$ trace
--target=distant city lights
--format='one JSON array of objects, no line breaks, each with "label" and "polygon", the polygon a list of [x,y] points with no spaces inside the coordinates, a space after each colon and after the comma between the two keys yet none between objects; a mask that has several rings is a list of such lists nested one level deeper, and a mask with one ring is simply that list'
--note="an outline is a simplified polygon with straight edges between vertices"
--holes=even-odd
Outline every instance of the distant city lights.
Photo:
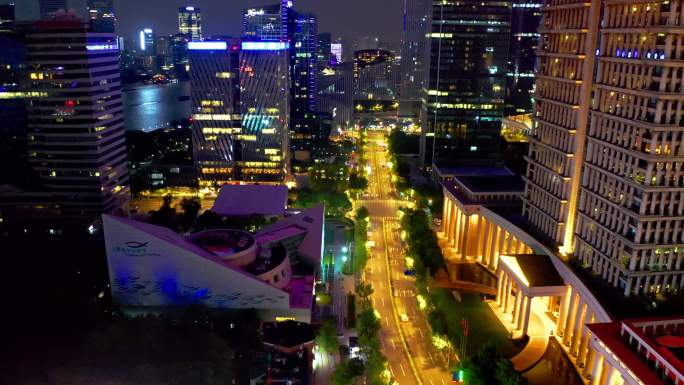
[{"label": "distant city lights", "polygon": [[242,42],[242,50],[250,51],[251,50],[256,50],[273,51],[284,50],[289,49],[289,42]]}]

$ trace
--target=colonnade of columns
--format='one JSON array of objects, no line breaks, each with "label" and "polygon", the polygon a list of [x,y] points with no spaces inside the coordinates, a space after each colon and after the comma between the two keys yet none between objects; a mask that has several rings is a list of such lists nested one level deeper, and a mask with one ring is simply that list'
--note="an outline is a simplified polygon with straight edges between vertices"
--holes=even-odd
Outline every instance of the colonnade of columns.
[{"label": "colonnade of columns", "polygon": [[443,236],[446,240],[446,246],[455,250],[456,254],[460,254],[460,259],[472,258],[486,266],[492,270],[496,270],[499,255],[506,254],[527,254],[532,253],[532,249],[511,233],[488,218],[477,213],[470,214],[446,195],[443,207],[443,215],[442,230]]},{"label": "colonnade of columns", "polygon": [[[509,308],[511,313],[511,321],[515,326],[515,330],[520,330],[522,336],[526,335],[528,331],[532,302],[532,297],[524,294],[522,290],[516,283],[514,279],[502,269],[499,270],[497,290],[497,304],[504,314],[508,316]],[[511,291],[515,290],[514,299],[511,301]]]}]

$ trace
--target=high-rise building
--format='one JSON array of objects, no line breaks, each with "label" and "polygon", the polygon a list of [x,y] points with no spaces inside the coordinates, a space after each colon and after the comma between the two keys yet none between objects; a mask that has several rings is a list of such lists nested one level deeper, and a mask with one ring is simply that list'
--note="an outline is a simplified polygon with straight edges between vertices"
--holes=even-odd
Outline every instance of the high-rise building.
[{"label": "high-rise building", "polygon": [[324,68],[330,65],[331,60],[332,56],[331,49],[331,39],[332,41],[331,33],[327,32],[322,33],[318,34],[317,39],[317,59],[319,68]]},{"label": "high-rise building", "polygon": [[187,49],[188,38],[186,35],[178,33],[172,36],[171,41],[171,49],[172,61],[176,75],[180,79],[187,79],[188,75],[189,65]]},{"label": "high-rise building", "polygon": [[287,15],[287,11],[283,9],[282,4],[275,4],[262,7],[246,9],[243,12],[243,37],[245,40],[262,41],[283,41],[287,40],[287,28],[288,24]]},{"label": "high-rise building", "polygon": [[403,29],[403,36],[401,56],[401,79],[399,93],[400,98],[406,100],[419,100],[421,91],[425,86],[425,76],[429,69],[427,66],[427,57],[426,35],[429,31],[430,25],[431,0],[404,0]]},{"label": "high-rise building", "polygon": [[200,41],[203,39],[202,30],[202,21],[200,9],[199,7],[189,6],[179,7],[178,17],[179,33],[188,36],[190,41]]},{"label": "high-rise building", "polygon": [[150,28],[145,28],[139,32],[139,46],[140,50],[145,51],[145,53],[150,55],[154,53],[154,49],[155,37],[153,30]]},{"label": "high-rise building", "polygon": [[[578,45],[585,49],[587,60],[580,79],[576,78],[578,70],[568,70],[565,63],[544,62],[543,70],[557,78],[563,77],[582,81],[581,85],[570,87],[580,98],[565,101],[560,84],[546,84],[538,123],[548,130],[553,122],[558,127],[568,127],[567,121],[558,122],[558,115],[548,115],[551,103],[560,101],[573,109],[563,111],[578,124],[573,135],[575,150],[573,159],[583,161],[582,167],[571,167],[571,182],[564,185],[569,193],[567,207],[574,210],[575,224],[567,217],[565,235],[574,230],[575,243],[566,247],[583,266],[629,296],[653,293],[677,293],[684,280],[684,234],[681,230],[684,226],[683,132],[684,120],[681,71],[678,67],[683,57],[680,41],[684,38],[679,15],[683,2],[635,3],[619,1],[592,4],[587,21],[587,34],[576,37]],[[551,50],[550,31],[554,22],[544,8],[544,24],[541,30],[544,50]],[[548,141],[547,134],[536,128],[535,133],[535,150]],[[556,141],[567,136],[555,137],[552,147],[557,148]],[[538,94],[542,93],[541,79],[537,84]],[[538,170],[539,157],[534,155]],[[591,80],[591,91],[585,88]],[[576,38],[569,32],[568,40]],[[593,76],[586,71],[594,68]]]},{"label": "high-rise building", "polygon": [[292,71],[292,89],[291,91],[292,103],[291,113],[293,117],[312,112],[315,110],[316,79],[317,69],[317,20],[315,16],[308,14],[299,14],[295,16],[291,47],[292,55],[291,59]]},{"label": "high-rise building", "polygon": [[420,148],[423,161],[443,168],[464,165],[492,165],[500,162],[499,134],[503,115],[510,34],[510,22],[511,12],[509,3],[496,1],[440,1],[433,1],[429,38],[430,56],[428,90],[424,100],[421,142]]},{"label": "high-rise building", "polygon": [[354,68],[354,99],[381,100],[393,100],[397,98],[396,85],[395,57],[392,52],[378,49],[369,49],[355,52]]},{"label": "high-rise building", "polygon": [[200,173],[200,185],[220,184],[235,179],[235,155],[239,153],[241,126],[239,98],[239,47],[237,41],[214,41],[189,42],[188,47],[190,66],[191,96],[193,113],[192,118],[192,131],[193,159]]},{"label": "high-rise building", "polygon": [[290,149],[289,142],[290,108],[291,101],[290,94],[290,43],[288,39],[288,26],[291,22],[291,2],[283,0],[280,4],[245,10],[243,14],[243,32],[239,68],[241,111],[242,118],[241,159],[238,163],[238,178],[245,181],[281,182],[289,172]]},{"label": "high-rise building", "polygon": [[537,30],[541,19],[540,3],[535,0],[524,0],[512,2],[511,32],[506,92],[506,102],[505,115],[509,116],[532,113],[533,106],[534,74],[536,60],[536,50],[539,43],[539,34]]},{"label": "high-rise building", "polygon": [[[27,91],[39,93],[28,106],[28,159],[39,174],[46,191],[50,193],[62,216],[88,217],[121,209],[129,201],[129,186],[119,66],[119,53],[115,34],[89,32],[88,25],[71,16],[36,23],[34,32],[27,35],[28,72]],[[55,41],[54,35],[60,35],[59,41]]]},{"label": "high-rise building", "polygon": [[4,29],[10,25],[15,22],[15,6],[13,2],[6,4],[0,4],[0,29]]},{"label": "high-rise building", "polygon": [[351,62],[346,62],[331,68],[327,68],[321,71],[318,78],[318,88],[316,102],[316,110],[328,114],[332,117],[333,125],[333,131],[349,129],[352,120],[353,112],[353,66]]},{"label": "high-rise building", "polygon": [[156,36],[155,41],[154,47],[155,51],[155,61],[156,67],[158,71],[165,71],[169,70],[173,68],[173,45],[172,47],[173,40],[173,36],[167,35],[160,36]]},{"label": "high-rise building", "polygon": [[330,58],[329,63],[332,65],[337,65],[343,62],[343,45],[340,40],[338,40],[330,44]]},{"label": "high-rise building", "polygon": [[41,19],[48,19],[54,16],[57,11],[61,9],[62,10],[67,10],[67,4],[68,6],[67,0],[39,0],[39,10]]},{"label": "high-rise building", "polygon": [[113,0],[88,0],[87,5],[88,17],[90,18],[93,30],[99,32],[115,32],[116,21],[113,4]]}]

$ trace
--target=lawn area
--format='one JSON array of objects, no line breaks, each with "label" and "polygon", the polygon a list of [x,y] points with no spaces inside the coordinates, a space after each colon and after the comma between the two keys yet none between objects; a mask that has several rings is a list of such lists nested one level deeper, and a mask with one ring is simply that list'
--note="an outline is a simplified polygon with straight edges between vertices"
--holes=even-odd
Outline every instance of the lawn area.
[{"label": "lawn area", "polygon": [[477,352],[485,342],[493,342],[503,356],[511,357],[518,353],[521,349],[508,339],[508,333],[486,303],[480,301],[480,295],[461,292],[461,303],[452,296],[450,289],[430,288],[430,296],[436,309],[440,309],[446,318],[448,330],[450,336],[460,335],[460,323],[463,318],[468,318],[470,329],[468,337],[466,353],[468,355]]}]

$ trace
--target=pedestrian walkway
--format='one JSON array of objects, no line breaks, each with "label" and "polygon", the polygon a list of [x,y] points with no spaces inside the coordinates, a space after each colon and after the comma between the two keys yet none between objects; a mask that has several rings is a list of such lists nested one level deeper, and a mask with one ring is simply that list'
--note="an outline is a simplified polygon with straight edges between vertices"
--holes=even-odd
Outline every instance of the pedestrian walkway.
[{"label": "pedestrian walkway", "polygon": [[[541,360],[548,346],[549,334],[544,322],[539,318],[535,312],[531,312],[528,333],[529,338],[528,342],[521,352],[511,358],[515,371],[522,372],[528,370]],[[496,301],[488,301],[487,303],[502,324],[511,334],[512,338],[522,338],[522,332],[516,329],[516,325],[513,324],[509,314],[504,314]]]}]

